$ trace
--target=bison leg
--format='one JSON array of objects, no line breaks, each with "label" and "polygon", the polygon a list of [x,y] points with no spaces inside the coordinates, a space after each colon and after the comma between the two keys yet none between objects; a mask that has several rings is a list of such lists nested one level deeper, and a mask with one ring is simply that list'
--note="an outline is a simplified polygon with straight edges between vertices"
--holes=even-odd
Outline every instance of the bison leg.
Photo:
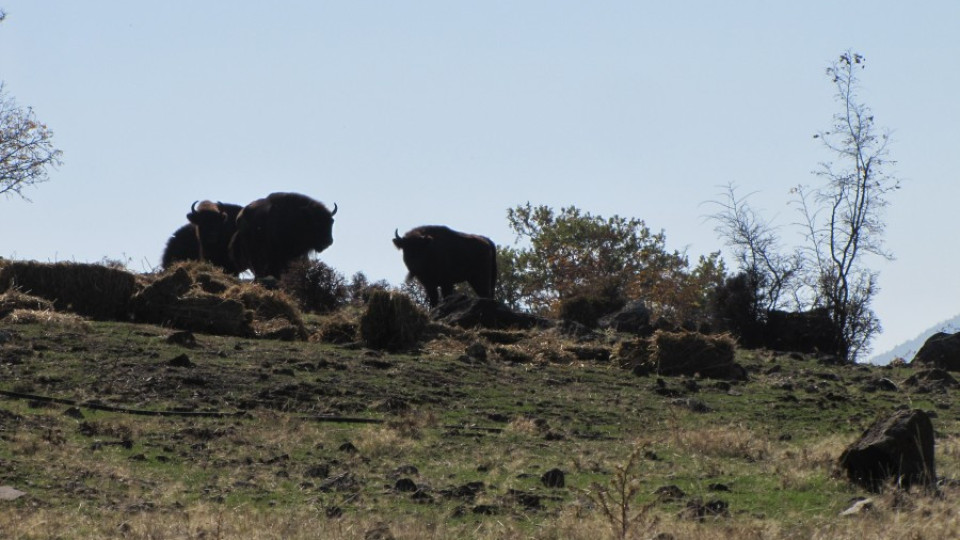
[{"label": "bison leg", "polygon": [[454,283],[445,283],[440,285],[442,298],[448,297],[453,294],[454,288]]},{"label": "bison leg", "polygon": [[493,298],[493,292],[491,289],[489,281],[481,278],[482,279],[472,279],[468,281],[469,284],[479,297],[484,298]]},{"label": "bison leg", "polygon": [[421,285],[424,287],[428,300],[430,307],[435,307],[439,302],[438,292],[438,288],[437,284],[433,283],[428,283],[421,281]]}]

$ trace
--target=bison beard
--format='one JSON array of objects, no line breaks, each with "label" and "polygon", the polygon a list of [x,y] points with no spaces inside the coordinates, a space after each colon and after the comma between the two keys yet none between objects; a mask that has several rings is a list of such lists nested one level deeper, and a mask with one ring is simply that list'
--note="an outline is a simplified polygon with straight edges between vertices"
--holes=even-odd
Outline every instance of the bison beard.
[{"label": "bison beard", "polygon": [[270,276],[279,278],[294,260],[305,257],[312,251],[321,252],[333,243],[332,228],[337,209],[336,204],[332,212],[321,203],[299,193],[274,193],[252,202],[242,209],[237,218],[237,230],[230,244],[230,253],[240,271],[251,269],[258,280]]},{"label": "bison beard", "polygon": [[439,303],[438,287],[443,298],[451,294],[456,283],[467,282],[480,297],[493,298],[495,289],[497,273],[495,244],[487,237],[459,232],[444,226],[421,226],[409,231],[402,237],[395,231],[394,245],[403,252],[403,260],[409,272],[409,277],[416,278],[425,288],[431,308]]}]

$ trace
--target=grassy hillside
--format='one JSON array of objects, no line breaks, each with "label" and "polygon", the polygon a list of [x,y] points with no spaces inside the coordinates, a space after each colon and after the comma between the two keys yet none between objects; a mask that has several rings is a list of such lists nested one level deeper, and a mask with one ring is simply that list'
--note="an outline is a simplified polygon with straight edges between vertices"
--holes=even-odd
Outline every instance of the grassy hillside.
[{"label": "grassy hillside", "polygon": [[[435,327],[431,338],[413,353],[387,354],[349,345],[259,340],[196,334],[196,343],[177,344],[168,328],[50,316],[0,321],[0,440],[0,482],[26,494],[14,500],[0,500],[0,538],[620,538],[952,538],[960,536],[955,502],[960,455],[957,390],[907,386],[909,367],[831,366],[800,355],[737,350],[737,360],[750,374],[745,383],[678,377],[638,376],[605,360],[616,336],[580,343],[551,331],[481,332]],[[835,473],[836,461],[843,449],[877,418],[904,406],[934,413],[938,474],[947,480],[938,497],[920,492],[867,494]],[[855,497],[873,497],[874,510],[854,517],[838,517]],[[873,383],[884,377],[899,389],[879,391]]]}]

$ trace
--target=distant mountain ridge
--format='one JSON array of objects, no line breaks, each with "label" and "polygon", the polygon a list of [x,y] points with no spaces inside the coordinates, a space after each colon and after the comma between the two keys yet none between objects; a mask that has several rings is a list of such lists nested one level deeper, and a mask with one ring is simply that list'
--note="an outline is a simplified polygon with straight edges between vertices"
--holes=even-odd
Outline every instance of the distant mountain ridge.
[{"label": "distant mountain ridge", "polygon": [[960,313],[952,318],[941,322],[920,333],[917,337],[903,343],[886,352],[872,356],[865,362],[877,365],[885,365],[897,358],[902,358],[907,361],[911,361],[916,353],[922,346],[929,337],[938,332],[954,333],[960,331]]}]

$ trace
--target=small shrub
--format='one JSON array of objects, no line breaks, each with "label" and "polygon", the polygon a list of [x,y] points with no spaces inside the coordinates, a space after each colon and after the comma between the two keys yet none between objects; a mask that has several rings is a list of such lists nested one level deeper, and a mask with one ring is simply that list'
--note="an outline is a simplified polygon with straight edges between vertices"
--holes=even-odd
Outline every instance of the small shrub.
[{"label": "small shrub", "polygon": [[426,326],[427,318],[424,312],[412,302],[408,296],[402,294],[383,291],[376,291],[370,295],[366,310],[360,321],[360,336],[365,345],[371,348],[392,351],[397,351],[412,348],[419,340]]},{"label": "small shrub", "polygon": [[303,259],[293,263],[280,279],[280,288],[297,300],[301,309],[308,312],[323,313],[334,311],[348,302],[351,292],[343,275],[321,261],[312,261],[308,259]]}]

